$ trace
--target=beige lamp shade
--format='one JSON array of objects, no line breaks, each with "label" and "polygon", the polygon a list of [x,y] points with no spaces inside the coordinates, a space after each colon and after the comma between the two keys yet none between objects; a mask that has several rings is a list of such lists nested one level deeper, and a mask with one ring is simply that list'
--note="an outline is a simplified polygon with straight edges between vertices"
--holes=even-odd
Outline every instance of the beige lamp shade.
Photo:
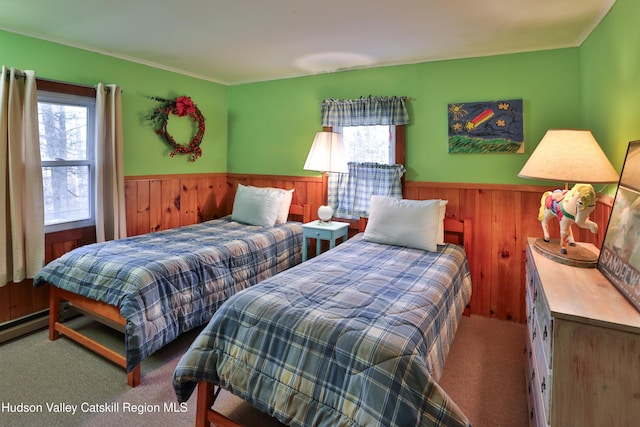
[{"label": "beige lamp shade", "polygon": [[578,183],[605,184],[618,182],[618,175],[592,134],[590,130],[553,129],[548,130],[518,175],[519,177],[555,181],[567,183]]},{"label": "beige lamp shade", "polygon": [[329,132],[322,131],[316,133],[313,143],[303,168],[306,170],[325,172],[340,172],[347,173],[348,169],[342,137],[339,133]]}]

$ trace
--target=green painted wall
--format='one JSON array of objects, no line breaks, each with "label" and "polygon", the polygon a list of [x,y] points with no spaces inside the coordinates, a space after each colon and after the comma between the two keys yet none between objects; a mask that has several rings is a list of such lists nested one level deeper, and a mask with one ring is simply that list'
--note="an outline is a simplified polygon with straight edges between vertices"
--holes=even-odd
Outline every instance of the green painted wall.
[{"label": "green painted wall", "polygon": [[[226,86],[111,57],[15,34],[0,31],[0,64],[10,67],[35,70],[38,77],[94,86],[98,83],[115,83],[122,87],[125,164],[125,176],[140,175],[225,172],[227,161],[227,126],[228,90]],[[201,146],[203,154],[196,162],[190,163],[187,156],[169,157],[171,147],[156,134],[144,119],[158,104],[145,97],[150,96],[173,98],[181,95],[191,96],[205,117],[206,130]],[[191,136],[191,123],[189,119],[173,117],[169,122],[169,131],[178,142],[188,143]]]},{"label": "green painted wall", "polygon": [[[517,183],[532,184],[532,181],[518,178],[517,173],[548,128],[578,127],[580,123],[579,92],[579,49],[574,48],[470,59],[435,62],[352,71],[234,86],[230,86],[228,172],[294,175],[318,175],[301,169],[315,132],[321,129],[320,104],[324,98],[353,98],[370,95],[388,96],[401,95],[410,97],[411,124],[407,127],[407,179],[422,181],[484,183]],[[506,99],[522,98],[524,102],[525,154],[448,154],[447,135],[447,107],[449,103]]]},{"label": "green painted wall", "polygon": [[605,18],[590,35],[580,48],[581,94],[582,117],[584,126],[591,129],[617,171],[621,170],[629,141],[640,139],[640,28],[637,21],[640,16],[640,3],[636,0],[618,0]]},{"label": "green painted wall", "polygon": [[[640,138],[640,124],[636,110],[640,100],[640,28],[634,21],[640,14],[640,3],[634,0],[618,0],[609,14],[580,47],[527,53],[376,68],[233,86],[226,86],[74,48],[0,31],[0,64],[36,71],[39,77],[90,85],[115,82],[124,88],[125,175],[135,175],[222,172],[293,175],[318,175],[301,169],[314,134],[320,127],[319,103],[325,98],[352,98],[369,95],[405,95],[411,98],[409,105],[412,121],[407,130],[407,179],[424,181],[486,183],[533,184],[515,176],[548,128],[571,127],[592,129],[616,169],[620,170],[628,141]],[[503,99],[520,98],[524,99],[525,154],[450,155],[447,151],[447,107],[448,103]],[[183,94],[191,96],[206,117],[207,130],[202,144],[203,157],[190,164],[185,156],[169,158],[170,147],[153,132],[144,118],[156,104],[145,96],[175,97]],[[178,140],[187,140],[191,132],[177,119],[170,121],[170,129]]]}]

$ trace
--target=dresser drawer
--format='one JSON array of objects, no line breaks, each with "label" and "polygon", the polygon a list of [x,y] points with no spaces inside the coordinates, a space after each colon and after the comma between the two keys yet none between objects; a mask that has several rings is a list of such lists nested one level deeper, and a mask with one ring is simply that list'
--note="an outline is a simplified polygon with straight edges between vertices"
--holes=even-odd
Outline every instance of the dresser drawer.
[{"label": "dresser drawer", "polygon": [[540,339],[544,356],[542,360],[546,363],[547,369],[552,370],[553,324],[553,319],[551,318],[550,311],[543,291],[541,291],[539,283],[536,283],[536,297],[534,314],[538,327],[538,338]]},{"label": "dresser drawer", "polygon": [[535,425],[541,427],[545,427],[549,425],[549,418],[548,414],[547,409],[544,404],[543,396],[539,392],[541,388],[540,382],[539,380],[540,376],[535,367],[534,367],[531,374],[530,383],[532,390],[534,412]]},{"label": "dresser drawer", "polygon": [[[535,417],[538,425],[547,425],[550,421],[550,414],[552,379],[552,366],[551,362],[552,348],[552,320],[549,309],[539,277],[535,269],[529,268],[527,274],[526,302],[527,306],[527,322],[529,330],[529,346],[530,382],[529,386],[533,404]],[[527,263],[531,263],[530,253],[527,253]]]},{"label": "dresser drawer", "polygon": [[525,354],[525,372],[527,383],[527,399],[529,423],[529,427],[546,427],[548,424],[547,412],[545,410],[540,393],[540,386],[537,380],[538,375],[537,370],[537,365],[534,352],[532,345],[533,340],[532,340],[530,335],[526,343]]},{"label": "dresser drawer", "polygon": [[328,240],[332,239],[333,235],[333,234],[332,230],[325,230],[311,229],[307,229],[309,230],[304,230],[304,236],[310,238],[315,238],[324,240]]},{"label": "dresser drawer", "polygon": [[536,300],[535,269],[530,268],[532,261],[528,252],[527,253],[526,262],[527,266],[526,271],[526,281],[525,292],[526,312],[527,316],[526,319],[529,335],[529,337],[532,337],[535,321]]},{"label": "dresser drawer", "polygon": [[531,322],[530,329],[533,330],[537,321],[536,336],[540,338],[542,342],[544,351],[544,356],[543,360],[546,361],[548,369],[552,369],[552,345],[553,319],[551,318],[550,311],[542,286],[537,270],[531,267],[534,263],[531,252],[527,250],[527,255],[526,259],[527,265],[527,288],[526,293],[530,296],[527,300],[527,304],[531,303],[531,309],[527,308],[532,317],[536,319],[536,322]]},{"label": "dresser drawer", "polygon": [[[538,332],[532,342],[532,370],[534,370],[535,387],[536,387],[534,394],[537,396],[539,403],[544,409],[545,421],[549,423],[552,389],[552,372],[547,363],[547,356],[545,353],[544,345],[540,331],[540,325],[536,320],[536,328]],[[542,416],[542,412],[538,411],[539,415]]]},{"label": "dresser drawer", "polygon": [[[640,314],[599,270],[594,268],[581,268],[557,262],[538,249],[537,238],[529,238],[526,259],[526,289],[527,319],[528,346],[526,355],[528,365],[526,381],[529,399],[530,425],[543,426],[547,423],[554,427],[577,426],[640,426],[640,356]],[[579,243],[582,247],[597,255],[597,248],[591,244]]]},{"label": "dresser drawer", "polygon": [[532,337],[535,321],[535,309],[536,307],[533,301],[533,293],[529,291],[529,289],[527,286],[525,295],[526,307],[526,316],[527,314],[526,320],[528,332],[529,337]]},{"label": "dresser drawer", "polygon": [[525,371],[525,375],[527,390],[527,404],[529,423],[529,427],[537,427],[536,411],[535,408],[533,392],[535,392],[533,382],[531,378],[531,370],[533,354],[531,348],[531,344],[530,335],[529,333],[528,338],[525,342],[524,363]]},{"label": "dresser drawer", "polygon": [[525,264],[526,272],[526,288],[525,292],[530,295],[531,301],[535,303],[535,294],[536,288],[535,284],[538,280],[536,269],[532,267],[535,265],[531,252],[527,250]]}]

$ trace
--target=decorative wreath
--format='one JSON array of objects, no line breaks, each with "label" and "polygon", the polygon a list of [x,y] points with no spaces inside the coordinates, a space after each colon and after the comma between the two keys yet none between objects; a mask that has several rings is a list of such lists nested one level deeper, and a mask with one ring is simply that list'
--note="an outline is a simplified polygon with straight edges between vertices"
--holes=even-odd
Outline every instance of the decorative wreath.
[{"label": "decorative wreath", "polygon": [[[156,97],[148,97],[161,103],[147,119],[154,124],[155,133],[163,137],[173,149],[169,156],[173,157],[177,154],[189,154],[189,161],[194,162],[202,153],[200,146],[205,131],[204,116],[189,96],[181,96],[174,99],[168,99]],[[187,145],[176,142],[172,135],[167,130],[167,124],[170,113],[180,117],[189,116],[197,126],[198,130]]]}]

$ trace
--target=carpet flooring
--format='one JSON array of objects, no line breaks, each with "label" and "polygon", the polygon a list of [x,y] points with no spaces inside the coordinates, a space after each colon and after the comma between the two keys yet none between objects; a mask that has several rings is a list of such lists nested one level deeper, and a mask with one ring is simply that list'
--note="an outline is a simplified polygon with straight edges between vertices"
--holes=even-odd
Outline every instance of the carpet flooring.
[{"label": "carpet flooring", "polygon": [[[199,331],[188,332],[143,362],[142,367],[142,384],[134,388],[128,388],[124,370],[65,338],[50,342],[47,337],[47,331],[43,330],[0,345],[0,376],[2,380],[0,391],[0,424],[10,427],[51,426],[116,426],[121,425],[182,427],[193,425],[195,416],[195,393],[186,405],[177,405],[171,384],[171,377],[176,363]],[[463,317],[445,366],[444,374],[439,383],[464,412],[475,427],[527,427],[527,407],[522,355],[526,330],[524,325],[477,316]],[[249,427],[277,427],[281,424],[232,395],[223,391],[215,405],[218,411]],[[93,334],[103,342],[116,349],[123,347],[121,335],[85,318],[72,320],[89,334]]]}]

